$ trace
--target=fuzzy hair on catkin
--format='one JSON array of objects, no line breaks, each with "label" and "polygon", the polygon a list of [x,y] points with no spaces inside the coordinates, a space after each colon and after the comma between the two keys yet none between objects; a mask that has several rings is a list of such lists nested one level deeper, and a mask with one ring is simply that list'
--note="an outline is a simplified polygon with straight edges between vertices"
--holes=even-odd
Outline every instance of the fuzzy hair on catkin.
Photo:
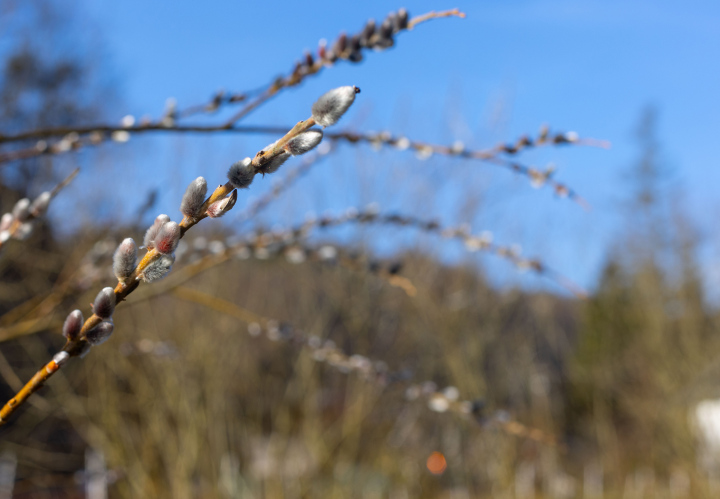
[{"label": "fuzzy hair on catkin", "polygon": [[162,225],[155,238],[154,244],[157,251],[163,254],[172,254],[175,250],[180,239],[181,231],[180,226],[175,222],[170,221]]},{"label": "fuzzy hair on catkin", "polygon": [[235,188],[248,188],[252,182],[256,172],[252,164],[252,160],[248,157],[231,165],[227,175],[228,179]]},{"label": "fuzzy hair on catkin", "polygon": [[323,133],[321,130],[317,130],[311,129],[296,136],[289,140],[285,147],[288,152],[294,156],[305,154],[316,147],[322,141]]},{"label": "fuzzy hair on catkin", "polygon": [[79,310],[73,310],[67,317],[64,323],[62,332],[64,337],[70,341],[75,341],[78,337],[84,322],[83,313]]},{"label": "fuzzy hair on catkin", "polygon": [[154,282],[163,278],[171,269],[175,259],[174,255],[162,255],[162,256],[148,265],[143,272],[141,277],[146,283]]},{"label": "fuzzy hair on catkin", "polygon": [[120,280],[126,279],[131,275],[135,268],[137,263],[137,246],[132,238],[125,238],[115,251],[113,258],[113,271],[115,276]]},{"label": "fuzzy hair on catkin", "polygon": [[312,106],[312,116],[316,123],[324,127],[333,126],[354,102],[356,94],[360,92],[360,88],[353,86],[344,86],[329,91],[320,97]]},{"label": "fuzzy hair on catkin", "polygon": [[203,177],[199,177],[189,184],[181,202],[180,210],[182,214],[190,218],[195,218],[199,215],[207,193],[207,182]]},{"label": "fuzzy hair on catkin", "polygon": [[49,205],[52,196],[50,192],[46,191],[38,196],[31,204],[29,210],[35,217],[38,217],[44,215]]},{"label": "fuzzy hair on catkin", "polygon": [[99,317],[103,319],[109,319],[112,315],[114,311],[116,302],[114,291],[112,287],[106,287],[101,290],[96,297],[93,306],[93,312]]},{"label": "fuzzy hair on catkin", "polygon": [[86,333],[85,338],[91,346],[95,346],[99,345],[103,343],[109,339],[112,334],[114,329],[114,325],[112,321],[103,321],[95,327]]},{"label": "fuzzy hair on catkin", "polygon": [[273,158],[263,165],[262,170],[263,173],[271,174],[275,172],[290,158],[291,154],[283,150],[282,152],[273,157]]},{"label": "fuzzy hair on catkin", "polygon": [[143,244],[148,249],[153,249],[155,239],[159,231],[162,226],[170,221],[169,215],[162,214],[157,217],[152,225],[148,229],[145,234]]},{"label": "fuzzy hair on catkin", "polygon": [[12,212],[14,218],[21,222],[25,221],[28,217],[30,213],[29,211],[30,203],[30,199],[24,198],[18,201],[14,206]]}]

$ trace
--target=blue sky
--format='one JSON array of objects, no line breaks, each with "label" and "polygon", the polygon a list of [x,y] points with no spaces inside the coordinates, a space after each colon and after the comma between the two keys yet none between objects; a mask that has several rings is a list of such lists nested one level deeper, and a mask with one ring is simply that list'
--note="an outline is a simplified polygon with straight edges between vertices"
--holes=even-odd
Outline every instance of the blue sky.
[{"label": "blue sky", "polygon": [[[658,133],[665,162],[672,170],[673,196],[680,196],[703,234],[704,262],[711,273],[717,260],[714,215],[720,207],[715,193],[720,177],[715,140],[720,128],[720,70],[716,60],[720,41],[720,2],[623,1],[607,0],[444,2],[337,2],[144,1],[102,2],[80,1],[89,28],[97,30],[107,66],[112,68],[121,98],[117,119],[126,114],[159,116],[168,97],[175,97],[181,107],[205,101],[218,88],[235,91],[257,88],[289,70],[305,49],[315,49],[320,38],[332,39],[341,31],[357,32],[368,18],[382,19],[388,12],[404,6],[414,15],[456,7],[467,13],[467,19],[434,20],[400,36],[395,47],[382,53],[369,53],[360,65],[342,63],[288,91],[246,119],[245,124],[291,124],[308,116],[311,103],[327,89],[351,83],[364,90],[342,126],[363,131],[389,129],[419,140],[449,144],[459,140],[478,149],[534,131],[542,124],[613,142],[613,149],[567,148],[538,151],[521,157],[526,163],[544,167],[550,160],[559,167],[557,178],[576,189],[594,207],[589,212],[544,190],[534,191],[524,179],[489,166],[439,158],[417,163],[409,153],[346,147],[298,184],[298,190],[279,203],[267,222],[300,220],[306,210],[322,211],[377,200],[380,205],[447,221],[467,220],[476,231],[491,229],[499,242],[520,242],[527,255],[542,255],[549,264],[584,285],[591,286],[610,246],[622,245],[621,235],[628,232],[623,202],[629,195],[625,173],[640,153],[633,135],[643,109],[652,104],[659,110]],[[254,153],[274,137],[237,137],[164,136],[131,140],[119,160],[167,185],[158,209],[173,211],[185,185],[199,174],[219,184],[228,163]],[[500,281],[529,282],[498,264],[496,275]],[[269,180],[255,183],[246,197],[255,196],[271,185]],[[448,244],[447,256],[460,255],[458,248]]]}]

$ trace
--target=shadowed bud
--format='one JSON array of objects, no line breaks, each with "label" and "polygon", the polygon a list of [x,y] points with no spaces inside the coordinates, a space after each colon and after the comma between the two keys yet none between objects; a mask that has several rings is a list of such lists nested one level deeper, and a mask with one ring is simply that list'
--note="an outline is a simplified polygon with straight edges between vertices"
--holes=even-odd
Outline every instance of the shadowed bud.
[{"label": "shadowed bud", "polygon": [[148,249],[154,249],[154,242],[159,231],[162,226],[170,221],[170,218],[164,214],[160,214],[155,220],[152,226],[147,230],[145,235],[143,245]]},{"label": "shadowed bud", "polygon": [[96,297],[93,306],[93,310],[94,314],[103,319],[109,319],[112,315],[114,311],[116,301],[114,291],[112,287],[106,287],[101,290]]},{"label": "shadowed bud", "polygon": [[29,213],[30,199],[24,198],[17,202],[13,208],[12,214],[17,220],[21,222],[25,221],[28,217],[30,212]]},{"label": "shadowed bud", "polygon": [[85,337],[88,343],[93,346],[96,346],[101,344],[108,340],[112,334],[114,329],[114,325],[112,321],[104,321],[99,324],[95,327],[86,333]]},{"label": "shadowed bud", "polygon": [[271,159],[271,160],[264,164],[261,171],[265,174],[271,174],[277,171],[287,160],[291,155],[290,153],[283,151]]},{"label": "shadowed bud", "polygon": [[26,238],[32,233],[33,227],[33,219],[22,224],[18,227],[13,235],[15,239],[22,240]]},{"label": "shadowed bud", "polygon": [[10,213],[5,213],[0,220],[0,231],[4,231],[8,229],[11,225],[14,219],[13,215]]},{"label": "shadowed bud", "polygon": [[215,202],[209,206],[206,213],[209,217],[214,218],[218,218],[222,216],[233,208],[237,201],[237,190],[233,190],[232,194],[220,200]]},{"label": "shadowed bud", "polygon": [[344,86],[329,91],[319,98],[312,106],[312,117],[318,124],[324,127],[334,125],[353,103],[355,99],[355,95],[360,92],[360,88],[353,86]]},{"label": "shadowed bud", "polygon": [[360,37],[360,41],[363,46],[370,47],[370,41],[375,33],[376,28],[376,24],[374,19],[370,19],[365,26],[362,31]]},{"label": "shadowed bud", "polygon": [[229,180],[234,187],[239,188],[247,188],[252,182],[255,175],[255,171],[252,165],[252,161],[249,157],[233,164],[230,168],[227,175]]},{"label": "shadowed bud", "polygon": [[63,336],[67,339],[71,341],[75,341],[78,337],[84,322],[83,313],[79,310],[75,310],[69,314],[66,319],[63,326]]},{"label": "shadowed bud", "polygon": [[190,183],[182,199],[180,210],[182,214],[190,218],[196,218],[200,213],[201,208],[205,200],[207,189],[207,182],[203,177],[199,177]]},{"label": "shadowed bud", "polygon": [[395,25],[394,27],[396,32],[407,29],[409,21],[409,14],[406,8],[400,8],[395,19]]},{"label": "shadowed bud", "polygon": [[154,242],[156,250],[163,254],[170,254],[174,252],[180,239],[181,230],[178,224],[174,222],[166,222],[159,230]]},{"label": "shadowed bud", "polygon": [[309,130],[302,133],[293,138],[286,144],[285,149],[288,152],[293,155],[301,155],[307,153],[318,145],[321,141],[323,137],[323,132],[320,130]]},{"label": "shadowed bud", "polygon": [[29,210],[34,216],[38,217],[44,215],[47,210],[50,201],[52,196],[50,192],[46,191],[38,196],[31,204]]},{"label": "shadowed bud", "polygon": [[349,41],[349,48],[350,52],[348,56],[348,60],[352,62],[358,62],[362,61],[363,57],[361,51],[362,45],[360,39],[360,35],[354,35]]},{"label": "shadowed bud", "polygon": [[113,258],[113,270],[114,274],[119,280],[123,280],[129,277],[135,268],[137,263],[137,246],[132,238],[126,238],[117,248]]},{"label": "shadowed bud", "polygon": [[347,46],[347,36],[345,33],[341,33],[334,43],[332,50],[336,55],[341,56],[345,50]]},{"label": "shadowed bud", "polygon": [[387,17],[380,26],[378,30],[378,37],[375,44],[375,48],[380,48],[382,49],[391,47],[394,43],[393,38],[394,22],[392,17]]},{"label": "shadowed bud", "polygon": [[175,259],[173,255],[162,255],[161,257],[154,261],[145,269],[140,277],[146,282],[153,282],[162,279],[171,269]]}]

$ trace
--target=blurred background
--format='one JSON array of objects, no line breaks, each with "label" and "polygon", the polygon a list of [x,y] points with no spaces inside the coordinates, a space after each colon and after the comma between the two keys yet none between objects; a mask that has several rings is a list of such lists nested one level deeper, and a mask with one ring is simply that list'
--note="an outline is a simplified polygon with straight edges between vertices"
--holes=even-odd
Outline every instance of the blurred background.
[{"label": "blurred background", "polygon": [[[0,211],[6,214],[20,198],[34,199],[80,168],[80,174],[59,192],[26,239],[12,238],[0,246],[0,393],[6,401],[63,346],[61,323],[73,308],[90,315],[89,304],[101,288],[115,285],[111,255],[126,236],[138,240],[159,213],[177,220],[184,188],[200,174],[213,186],[224,183],[228,165],[263,148],[309,114],[312,103],[330,88],[354,84],[362,89],[354,105],[315,152],[289,161],[276,174],[257,178],[225,218],[202,222],[183,238],[173,271],[164,281],[142,286],[115,312],[115,333],[108,343],[67,364],[0,431],[0,497],[444,497],[716,497],[720,492],[720,342],[718,338],[718,257],[715,136],[720,126],[720,71],[713,62],[719,45],[720,5],[714,2],[533,1],[389,4],[385,2],[122,2],[2,0],[0,15]],[[403,6],[412,17],[458,7],[467,17],[436,18],[395,34],[393,47],[351,51],[316,74],[307,74],[306,53],[333,49],[341,32],[353,35]],[[358,133],[362,140],[332,139],[332,132]],[[490,161],[468,158],[469,151],[487,151]],[[281,89],[264,101],[272,82]]]}]

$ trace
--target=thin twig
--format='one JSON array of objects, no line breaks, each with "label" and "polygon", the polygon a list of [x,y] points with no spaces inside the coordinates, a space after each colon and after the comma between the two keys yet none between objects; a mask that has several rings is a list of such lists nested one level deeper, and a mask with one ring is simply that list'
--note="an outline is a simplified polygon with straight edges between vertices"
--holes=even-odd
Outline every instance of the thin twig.
[{"label": "thin twig", "polygon": [[[8,228],[0,230],[0,251],[8,240],[15,238],[21,238],[28,235],[31,231],[33,221],[44,215],[51,200],[79,174],[79,168],[76,169],[62,181],[47,193],[42,193],[50,195],[46,199],[44,206],[33,209],[33,204],[31,204],[28,213],[21,219],[14,217]],[[21,237],[21,231],[24,235]]]}]

